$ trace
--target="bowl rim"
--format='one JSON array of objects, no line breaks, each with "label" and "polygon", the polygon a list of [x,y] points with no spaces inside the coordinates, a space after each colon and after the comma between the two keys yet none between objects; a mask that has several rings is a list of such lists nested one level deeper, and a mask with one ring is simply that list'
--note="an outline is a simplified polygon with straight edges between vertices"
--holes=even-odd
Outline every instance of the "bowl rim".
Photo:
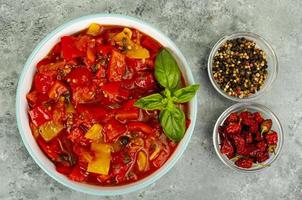
[{"label": "bowl rim", "polygon": [[[276,114],[267,107],[261,104],[252,102],[240,102],[242,103],[237,103],[229,107],[223,112],[222,112],[215,123],[213,130],[213,138],[212,138],[215,151],[220,160],[228,167],[233,170],[238,172],[245,173],[251,173],[260,172],[266,169],[276,161],[279,157],[282,151],[282,150],[284,143],[284,131],[280,121]],[[270,160],[267,166],[265,166],[258,168],[252,169],[248,169],[240,168],[234,165],[229,164],[223,157],[224,156],[220,151],[218,140],[219,136],[218,132],[218,128],[221,123],[223,123],[227,116],[226,114],[231,112],[236,109],[242,108],[243,109],[247,108],[249,107],[254,107],[258,108],[262,110],[266,113],[268,113],[274,118],[273,120],[277,122],[276,126],[277,126],[279,130],[278,134],[279,138],[279,146],[277,151],[272,160]]]},{"label": "bowl rim", "polygon": [[[269,90],[272,86],[277,77],[279,69],[279,67],[277,55],[275,50],[274,49],[267,40],[258,34],[252,32],[246,31],[239,31],[237,32],[231,32],[233,33],[223,35],[213,46],[209,55],[207,64],[208,74],[210,80],[212,84],[216,91],[224,97],[230,100],[237,102],[249,102],[254,100],[257,99],[265,94],[265,92]],[[230,38],[234,37],[238,38],[239,37],[243,37],[245,36],[250,37],[254,39],[255,40],[261,40],[264,44],[269,50],[272,55],[273,63],[271,67],[273,68],[273,71],[270,83],[265,83],[264,88],[262,88],[254,94],[248,97],[242,98],[230,96],[228,95],[224,92],[220,88],[214,79],[212,73],[212,64],[215,54],[219,48],[224,42]]]},{"label": "bowl rim", "polygon": [[[138,181],[126,185],[106,187],[104,186],[97,186],[97,188],[89,188],[90,184],[83,184],[62,178],[55,170],[47,170],[46,164],[41,161],[36,154],[37,154],[31,147],[25,135],[27,134],[23,129],[23,125],[21,122],[20,112],[21,92],[21,88],[28,71],[31,67],[32,61],[36,55],[46,43],[58,33],[68,27],[78,22],[99,18],[105,18],[124,19],[143,26],[148,27],[161,36],[169,45],[177,55],[178,59],[182,62],[184,71],[186,72],[187,79],[191,84],[195,83],[193,75],[189,64],[184,56],[174,42],[170,39],[161,31],[152,25],[134,17],[118,14],[107,14],[103,13],[101,14],[95,14],[79,17],[68,21],[57,27],[46,36],[37,44],[25,63],[20,76],[19,77],[16,93],[16,118],[18,129],[24,145],[32,158],[44,172],[59,183],[71,189],[88,194],[100,196],[109,196],[120,195],[136,191],[146,187],[155,182],[168,172],[176,163],[180,158],[186,149],[193,134],[197,115],[197,95],[191,100],[190,105],[191,109],[190,110],[191,124],[186,133],[188,136],[181,141],[171,156],[163,166],[148,176]],[[116,189],[117,187],[121,188]]]}]

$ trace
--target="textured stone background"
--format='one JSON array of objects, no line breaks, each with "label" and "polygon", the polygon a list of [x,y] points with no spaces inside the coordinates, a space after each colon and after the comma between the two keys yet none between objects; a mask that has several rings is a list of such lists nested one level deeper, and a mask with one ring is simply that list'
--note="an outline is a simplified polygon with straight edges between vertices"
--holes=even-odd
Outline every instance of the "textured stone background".
[{"label": "textured stone background", "polygon": [[[242,0],[238,1],[230,0],[153,1],[149,0],[136,1],[100,0],[102,1],[90,0],[74,1],[50,0],[38,1],[34,0],[22,1],[0,0],[0,154],[0,199],[8,200],[23,199],[49,199],[53,200],[62,199],[82,200],[87,199],[195,199],[216,200],[220,199],[249,200],[280,199],[297,200],[302,198],[302,92],[301,88],[302,82],[302,0],[254,1]],[[40,40],[56,27],[71,19],[94,13],[119,13],[134,16],[152,24],[165,33],[177,44],[187,58],[192,68],[196,81],[202,84],[202,88],[199,97],[198,121],[194,134],[188,148],[180,160],[172,170],[156,183],[138,192],[122,196],[105,198],[92,196],[72,191],[56,182],[46,175],[34,162],[25,149],[18,132],[15,119],[15,93],[18,77],[28,56]],[[257,101],[271,108],[281,119],[285,132],[285,142],[281,157],[273,166],[261,173],[253,174],[243,174],[232,171],[224,166],[214,152],[211,135],[214,123],[221,112],[233,103],[220,96],[212,87],[207,76],[206,63],[209,52],[214,42],[226,33],[245,30],[255,32],[268,39],[276,50],[279,59],[280,69],[278,77],[271,90]]]}]

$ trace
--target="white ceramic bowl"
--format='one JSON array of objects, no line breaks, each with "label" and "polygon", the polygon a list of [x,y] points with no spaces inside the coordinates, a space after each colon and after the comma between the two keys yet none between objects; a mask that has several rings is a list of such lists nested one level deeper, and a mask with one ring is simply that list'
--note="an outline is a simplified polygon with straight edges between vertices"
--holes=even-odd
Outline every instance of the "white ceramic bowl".
[{"label": "white ceramic bowl", "polygon": [[60,39],[61,36],[70,35],[86,28],[93,22],[105,25],[118,25],[130,27],[137,29],[156,39],[159,42],[165,47],[169,49],[176,59],[178,63],[186,82],[189,84],[194,84],[193,76],[189,66],[184,56],[171,40],[161,32],[149,25],[137,19],[127,16],[107,14],[96,14],[98,15],[93,15],[81,17],[66,23],[56,29],[44,38],[36,47],[28,59],[24,67],[18,83],[16,98],[16,115],[19,131],[25,146],[32,157],[39,166],[50,176],[62,184],[72,189],[86,193],[97,195],[116,195],[123,194],[135,191],[153,183],[170,170],[181,156],[186,148],[191,137],[195,125],[197,109],[197,100],[195,96],[189,104],[189,117],[191,120],[191,124],[184,137],[178,145],[175,151],[163,166],[152,174],[147,177],[136,182],[125,185],[105,187],[76,182],[70,180],[65,176],[57,172],[53,164],[43,153],[40,149],[31,133],[27,111],[28,111],[28,107],[26,99],[26,94],[30,91],[34,74],[36,69],[37,62],[43,58]]}]

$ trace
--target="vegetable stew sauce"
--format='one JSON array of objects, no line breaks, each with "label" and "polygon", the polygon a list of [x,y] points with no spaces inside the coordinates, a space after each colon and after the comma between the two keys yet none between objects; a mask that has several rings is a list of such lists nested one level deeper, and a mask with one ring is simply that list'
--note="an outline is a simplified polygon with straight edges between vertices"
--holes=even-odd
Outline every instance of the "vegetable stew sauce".
[{"label": "vegetable stew sauce", "polygon": [[[38,63],[31,90],[27,95],[27,99],[29,106],[30,125],[33,135],[41,149],[54,164],[58,172],[68,176],[71,180],[100,185],[120,185],[136,181],[145,177],[152,173],[163,165],[178,145],[165,135],[159,122],[159,110],[148,111],[138,108],[133,105],[137,99],[163,90],[154,77],[154,64],[156,56],[162,47],[158,42],[146,35],[134,29],[116,26],[101,26],[97,24],[91,24],[89,28],[71,36],[63,36],[59,43],[55,45],[48,55]],[[181,104],[182,109],[188,104]],[[190,120],[186,119],[187,127]]]}]

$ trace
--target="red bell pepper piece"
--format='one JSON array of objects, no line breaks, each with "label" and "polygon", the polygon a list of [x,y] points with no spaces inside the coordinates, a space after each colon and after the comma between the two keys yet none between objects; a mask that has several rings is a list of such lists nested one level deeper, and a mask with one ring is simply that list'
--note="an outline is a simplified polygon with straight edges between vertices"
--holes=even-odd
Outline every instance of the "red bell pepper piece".
[{"label": "red bell pepper piece", "polygon": [[105,118],[106,120],[107,114],[110,112],[100,104],[98,103],[88,103],[86,104],[81,104],[77,105],[77,112],[81,113],[85,113],[89,115],[90,118],[96,121],[103,121]]},{"label": "red bell pepper piece", "polygon": [[129,131],[141,131],[149,135],[152,135],[154,132],[152,128],[146,124],[142,122],[129,122],[127,125]]},{"label": "red bell pepper piece", "polygon": [[31,117],[31,120],[34,125],[38,127],[39,126],[50,120],[51,120],[51,115],[49,111],[43,106],[38,106],[34,108],[28,112],[30,117]]},{"label": "red bell pepper piece", "polygon": [[278,134],[274,131],[273,131],[270,133],[265,134],[265,138],[267,142],[268,145],[276,145],[278,141]]},{"label": "red bell pepper piece", "polygon": [[235,162],[235,165],[239,166],[237,167],[246,168],[251,168],[253,164],[253,159],[249,158],[240,158]]}]

